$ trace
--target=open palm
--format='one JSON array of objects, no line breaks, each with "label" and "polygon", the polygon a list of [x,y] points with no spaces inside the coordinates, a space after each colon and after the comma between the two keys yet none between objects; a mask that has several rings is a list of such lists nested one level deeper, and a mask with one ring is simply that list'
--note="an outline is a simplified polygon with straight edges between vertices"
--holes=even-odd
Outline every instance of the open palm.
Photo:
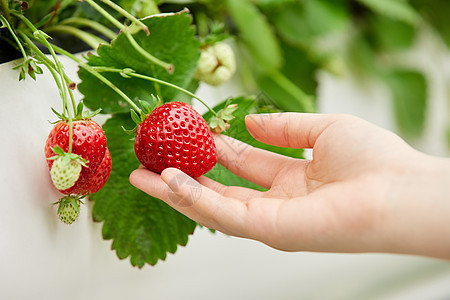
[{"label": "open palm", "polygon": [[241,187],[227,187],[204,176],[194,179],[189,177],[180,171],[172,168],[167,169],[160,175],[141,168],[133,172],[130,178],[131,183],[153,196],[160,198],[182,213],[203,225],[231,235],[255,239],[282,250],[295,251],[299,250],[344,252],[383,251],[384,234],[382,225],[386,216],[386,201],[393,190],[396,174],[403,172],[411,159],[421,155],[392,133],[355,117],[338,115],[284,113],[280,114],[251,115],[246,118],[247,128],[253,137],[261,142],[277,146],[295,148],[313,148],[313,160],[291,158],[253,147],[224,135],[216,135],[218,162],[237,175],[267,189],[263,192]]}]

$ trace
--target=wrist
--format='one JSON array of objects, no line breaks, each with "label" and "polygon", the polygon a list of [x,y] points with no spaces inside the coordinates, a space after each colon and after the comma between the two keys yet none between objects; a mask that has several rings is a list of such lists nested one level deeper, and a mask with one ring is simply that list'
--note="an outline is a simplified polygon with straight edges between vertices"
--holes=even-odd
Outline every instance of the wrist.
[{"label": "wrist", "polygon": [[395,174],[391,182],[391,191],[387,205],[388,216],[384,234],[386,238],[389,252],[419,255],[450,259],[450,226],[449,222],[450,210],[450,158],[439,158],[420,154],[413,159],[407,161],[404,170]]}]

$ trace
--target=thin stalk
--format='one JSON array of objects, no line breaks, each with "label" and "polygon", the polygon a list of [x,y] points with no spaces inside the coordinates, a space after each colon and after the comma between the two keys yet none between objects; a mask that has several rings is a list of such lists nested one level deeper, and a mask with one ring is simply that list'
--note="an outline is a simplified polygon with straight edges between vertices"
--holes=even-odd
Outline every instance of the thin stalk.
[{"label": "thin stalk", "polygon": [[[68,99],[67,94],[68,87],[65,81],[65,73],[61,63],[58,59],[54,50],[49,43],[46,38],[41,37],[40,39],[43,43],[49,50],[55,62],[56,69],[60,77],[61,82],[59,87],[61,94],[63,102],[63,106],[65,106],[67,114],[69,126],[69,143],[68,154],[72,153],[73,141],[73,123],[72,116],[69,109],[69,103]],[[75,105],[74,108],[74,115],[76,114]],[[55,81],[59,82],[58,78],[55,78]]]},{"label": "thin stalk", "polygon": [[50,27],[46,28],[46,32],[54,32],[56,31],[70,34],[78,38],[88,45],[93,49],[97,49],[99,45],[99,44],[103,43],[104,44],[108,44],[108,42],[96,36],[85,31],[79,29],[75,27],[67,25],[55,25]]},{"label": "thin stalk", "polygon": [[21,19],[21,21],[25,23],[33,32],[33,34],[38,31],[38,30],[31,21],[28,20],[25,16],[20,13],[13,11],[11,11],[12,14]]},{"label": "thin stalk", "polygon": [[100,0],[121,14],[128,19],[136,24],[143,29],[146,33],[148,36],[150,33],[148,27],[138,19],[134,16],[129,13],[121,7],[115,3],[109,0]]},{"label": "thin stalk", "polygon": [[174,72],[173,71],[173,65],[165,62],[155,57],[140,46],[130,33],[127,26],[124,25],[117,20],[105,10],[100,6],[92,0],[84,0],[89,4],[101,14],[115,26],[121,30],[126,36],[133,48],[134,48],[142,55],[148,60],[157,65],[165,69],[170,73]]},{"label": "thin stalk", "polygon": [[2,15],[0,15],[0,19],[5,25],[8,29],[15,40],[25,60],[29,59],[28,58],[28,56],[20,41],[14,31],[11,27],[9,23],[6,18]]},{"label": "thin stalk", "polygon": [[[155,88],[156,93],[158,96],[158,97],[162,99],[161,89],[159,84],[155,82],[153,82],[153,84]],[[152,72],[155,73],[155,66],[153,65],[150,67],[152,68]]]},{"label": "thin stalk", "polygon": [[[38,48],[26,34],[22,32],[19,32],[19,33],[25,41],[30,49],[35,52],[45,66],[49,69],[57,70],[56,69],[56,67],[54,63]],[[72,91],[69,89],[69,95],[71,99],[73,111],[76,111],[76,104],[73,95]],[[67,75],[68,74],[64,74],[64,78],[67,85],[68,85],[73,82]]]},{"label": "thin stalk", "polygon": [[103,76],[97,71],[92,67],[85,63],[74,55],[59,47],[54,45],[52,45],[53,49],[57,52],[73,60],[78,63],[78,65],[86,70],[105,84],[113,90],[123,98],[136,112],[141,113],[141,109],[121,90],[113,84],[113,83]]},{"label": "thin stalk", "polygon": [[155,64],[160,66],[167,70],[170,73],[174,72],[173,71],[173,65],[165,62],[157,58],[151,54],[141,47],[133,37],[130,32],[126,31],[124,31],[124,33],[132,46],[137,51],[144,57]]},{"label": "thin stalk", "polygon": [[[33,36],[40,41],[43,45],[47,47],[50,52],[52,57],[53,57],[56,68],[55,68],[60,76],[61,84],[65,82],[65,75],[66,75],[64,71],[61,63],[58,59],[54,50],[51,45],[48,41],[46,37],[44,32],[38,30],[26,17],[21,14],[13,13],[13,14],[21,19],[33,32]],[[69,109],[69,102],[67,96],[67,88],[68,90],[67,84],[61,85],[60,92],[63,103],[63,111],[65,106],[67,109],[67,115],[69,123],[69,147],[68,151],[69,155],[72,151],[72,149],[73,139],[72,141],[73,133],[73,127],[72,116]],[[58,85],[59,80],[55,79]],[[76,111],[73,112],[76,114]]]},{"label": "thin stalk", "polygon": [[[75,117],[76,116],[77,110],[74,96],[72,91],[69,87],[68,90],[68,91],[70,99],[72,104],[72,108],[74,112]],[[68,82],[66,78],[66,83],[67,85],[71,82],[73,81]]]},{"label": "thin stalk", "polygon": [[63,20],[60,24],[61,25],[67,25],[69,24],[83,26],[89,27],[103,35],[112,40],[112,39],[116,38],[117,34],[113,31],[111,30],[107,27],[95,21],[90,20],[85,18],[74,17]]},{"label": "thin stalk", "polygon": [[109,21],[115,26],[121,30],[123,30],[123,32],[126,28],[126,26],[121,23],[117,20],[105,10],[100,6],[92,0],[85,0],[85,2],[86,2],[90,5],[106,18]]},{"label": "thin stalk", "polygon": [[126,70],[106,67],[94,67],[95,70],[101,72],[108,72],[123,73],[127,75],[128,76],[130,76],[150,81],[164,85],[173,88],[186,94],[196,99],[202,103],[213,115],[217,117],[218,116],[216,112],[211,108],[200,98],[193,93],[185,89],[171,83],[156,78],[141,74],[133,72],[126,72]]},{"label": "thin stalk", "polygon": [[[57,57],[55,52],[50,43],[45,38],[41,37],[40,39],[47,48],[49,49],[50,53],[54,60],[56,67],[56,69],[60,76],[61,80],[61,81],[65,83],[65,74],[61,63]],[[64,86],[62,90],[63,97],[63,101],[67,107],[68,111],[68,116],[69,122],[71,125],[72,121],[72,117],[70,113],[68,108],[69,104],[67,96],[67,88],[68,90],[67,84],[64,84]],[[69,145],[69,153],[71,153],[71,142]],[[74,111],[75,115],[76,111]]]}]

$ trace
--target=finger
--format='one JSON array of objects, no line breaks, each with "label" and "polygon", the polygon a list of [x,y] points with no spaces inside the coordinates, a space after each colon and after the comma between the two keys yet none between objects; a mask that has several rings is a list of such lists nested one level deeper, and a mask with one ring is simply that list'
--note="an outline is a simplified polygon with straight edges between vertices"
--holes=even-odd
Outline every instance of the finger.
[{"label": "finger", "polygon": [[161,180],[160,175],[149,170],[148,169],[139,167],[139,168],[135,170],[130,174],[129,179],[130,183],[134,186],[152,196],[157,198],[162,199],[167,197],[167,193],[169,189],[165,183]]},{"label": "finger", "polygon": [[275,177],[283,167],[296,161],[295,159],[254,147],[248,144],[224,135],[216,135],[215,138],[217,157],[218,162],[236,175],[244,179],[254,183],[269,190]]},{"label": "finger", "polygon": [[257,114],[248,115],[245,120],[248,131],[254,138],[264,143],[281,147],[300,148],[313,148],[318,137],[331,125],[342,117],[342,115],[332,114],[319,114],[297,113],[274,113],[272,114]]},{"label": "finger", "polygon": [[235,198],[240,200],[246,203],[250,199],[264,196],[263,195],[263,192],[255,190],[248,188],[236,186],[227,186],[220,183],[214,180],[204,176],[202,176],[196,179],[201,184],[213,190],[225,197]]},{"label": "finger", "polygon": [[180,199],[172,195],[173,193],[169,187],[161,178],[160,174],[155,173],[147,169],[143,168],[138,168],[131,173],[129,177],[130,183],[137,188],[141,190],[149,195],[162,200],[175,209],[179,206],[185,206],[184,209],[186,212],[189,211],[189,215],[193,220],[197,221],[201,224],[207,226],[201,222],[201,218],[195,210],[191,206],[183,204],[183,199]]},{"label": "finger", "polygon": [[[172,168],[167,168],[161,174],[161,178],[167,185],[170,189],[172,194],[169,194],[169,198],[176,199],[177,197],[182,205],[177,205],[173,207],[185,215],[210,228],[214,228],[233,235],[242,236],[245,229],[245,220],[246,208],[245,204],[238,200],[233,198],[228,198],[202,185],[198,182],[178,169]],[[196,214],[193,214],[193,208]]]}]

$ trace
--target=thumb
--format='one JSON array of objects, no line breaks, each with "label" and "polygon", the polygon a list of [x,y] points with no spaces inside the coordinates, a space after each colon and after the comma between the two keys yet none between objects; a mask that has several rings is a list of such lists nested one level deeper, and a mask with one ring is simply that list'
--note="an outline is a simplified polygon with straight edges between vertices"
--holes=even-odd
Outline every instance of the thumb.
[{"label": "thumb", "polygon": [[166,168],[161,174],[161,179],[166,183],[169,188],[168,195],[169,200],[174,204],[179,207],[190,207],[194,205],[200,198],[204,192],[208,192],[201,184],[183,172],[177,169],[173,168]]},{"label": "thumb", "polygon": [[247,129],[252,136],[261,142],[272,145],[281,147],[300,148],[313,148],[316,140],[323,132],[327,128],[342,116],[335,114],[320,114],[298,113],[272,113],[270,114],[253,114],[247,115],[245,121]]}]

